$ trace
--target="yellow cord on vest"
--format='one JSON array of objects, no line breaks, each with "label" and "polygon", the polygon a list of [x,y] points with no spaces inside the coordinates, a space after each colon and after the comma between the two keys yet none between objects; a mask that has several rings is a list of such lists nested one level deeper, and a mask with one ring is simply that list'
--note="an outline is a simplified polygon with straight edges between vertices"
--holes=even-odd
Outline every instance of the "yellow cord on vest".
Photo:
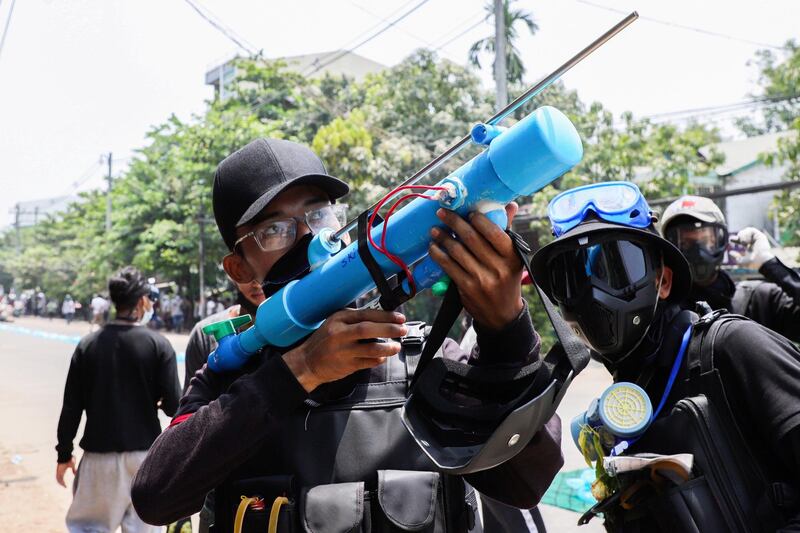
[{"label": "yellow cord on vest", "polygon": [[277,497],[274,501],[272,505],[270,514],[269,518],[268,529],[268,533],[277,533],[277,528],[279,516],[279,512],[282,505],[290,503],[287,497]]},{"label": "yellow cord on vest", "polygon": [[242,494],[241,501],[236,512],[234,524],[234,533],[241,533],[245,513],[251,503],[255,502],[259,498],[251,497],[247,497]]},{"label": "yellow cord on vest", "polygon": [[[251,504],[260,500],[256,497],[247,497],[242,494],[241,500],[236,512],[233,533],[242,533],[243,522],[245,513]],[[279,512],[282,505],[290,503],[287,497],[277,497],[274,501],[271,508],[268,524],[268,533],[277,533],[277,528],[279,516]]]}]

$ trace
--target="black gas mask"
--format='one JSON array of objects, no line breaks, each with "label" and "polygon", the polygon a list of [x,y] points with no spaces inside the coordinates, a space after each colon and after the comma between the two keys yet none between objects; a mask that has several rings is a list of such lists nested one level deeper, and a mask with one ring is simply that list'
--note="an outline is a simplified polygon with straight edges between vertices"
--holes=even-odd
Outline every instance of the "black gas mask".
[{"label": "black gas mask", "polygon": [[267,273],[262,283],[262,289],[266,298],[268,298],[290,283],[292,281],[301,278],[310,272],[310,267],[308,257],[308,248],[313,238],[313,234],[309,233],[304,236],[277,261]]},{"label": "black gas mask", "polygon": [[656,313],[661,282],[658,276],[658,268],[661,264],[660,252],[645,238],[630,234],[620,238],[619,234],[600,233],[586,236],[554,246],[546,263],[552,297],[559,306],[563,317],[583,341],[606,362],[617,364],[632,353],[646,335]]},{"label": "black gas mask", "polygon": [[689,263],[693,280],[697,285],[704,286],[710,285],[715,279],[724,255],[728,240],[728,232],[726,226],[718,223],[708,223],[692,219],[670,224],[665,233],[665,238],[674,244],[683,254]]},{"label": "black gas mask", "polygon": [[713,282],[723,258],[723,252],[717,254],[713,253],[706,248],[699,245],[694,245],[686,250],[682,250],[686,258],[690,265],[693,281],[700,286],[707,286]]}]

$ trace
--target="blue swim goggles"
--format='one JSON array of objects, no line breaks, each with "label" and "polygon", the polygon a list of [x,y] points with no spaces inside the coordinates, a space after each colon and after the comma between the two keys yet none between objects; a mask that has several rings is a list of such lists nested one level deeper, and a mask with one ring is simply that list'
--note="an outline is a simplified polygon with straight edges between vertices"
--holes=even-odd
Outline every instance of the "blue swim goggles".
[{"label": "blue swim goggles", "polygon": [[564,191],[551,200],[548,207],[548,215],[552,224],[554,236],[559,237],[575,227],[583,221],[590,210],[604,221],[638,228],[647,228],[652,223],[651,212],[646,200],[637,186],[631,182],[614,181],[587,185]]}]

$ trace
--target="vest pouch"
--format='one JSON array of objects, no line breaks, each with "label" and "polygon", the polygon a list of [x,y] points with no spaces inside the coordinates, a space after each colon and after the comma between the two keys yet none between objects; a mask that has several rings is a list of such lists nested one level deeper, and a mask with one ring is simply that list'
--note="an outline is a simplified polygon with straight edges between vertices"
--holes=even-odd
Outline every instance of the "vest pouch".
[{"label": "vest pouch", "polygon": [[660,498],[656,498],[649,506],[660,530],[666,533],[678,531],[692,531],[701,532],[728,531],[728,527],[723,517],[722,510],[717,504],[713,496],[706,477],[701,476],[690,480],[665,492]]},{"label": "vest pouch", "polygon": [[691,453],[694,457],[693,473],[696,477],[644,500],[633,509],[625,510],[618,507],[610,509],[609,531],[625,532],[644,531],[685,531],[745,533],[776,530],[774,525],[768,523],[776,517],[759,519],[755,506],[764,490],[760,480],[750,475],[747,456],[743,455],[744,446],[737,438],[736,428],[730,427],[714,405],[703,394],[679,400],[669,416],[657,419],[642,437],[626,453],[632,454],[646,452],[668,455],[680,453]]},{"label": "vest pouch", "polygon": [[363,481],[323,485],[303,489],[301,493],[301,521],[305,533],[369,533],[369,520],[364,524],[365,497]]},{"label": "vest pouch", "polygon": [[615,507],[605,512],[605,527],[608,532],[619,533],[666,533],[683,532],[702,533],[727,532],[728,528],[709,486],[707,477],[701,476],[689,480],[662,493],[651,497],[629,510],[625,510]]},{"label": "vest pouch", "polygon": [[378,474],[377,498],[373,498],[372,515],[373,532],[415,532],[436,533],[445,532],[443,501],[439,473],[419,471],[381,470]]}]

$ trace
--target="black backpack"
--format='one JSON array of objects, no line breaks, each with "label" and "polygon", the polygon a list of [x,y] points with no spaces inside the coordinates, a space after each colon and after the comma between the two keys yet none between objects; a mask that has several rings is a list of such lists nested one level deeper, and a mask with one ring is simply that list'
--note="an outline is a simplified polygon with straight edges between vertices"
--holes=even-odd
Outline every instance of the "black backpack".
[{"label": "black backpack", "polygon": [[595,506],[580,519],[579,524],[585,523],[597,514],[604,514],[606,530],[618,533],[647,532],[699,532],[708,533],[723,532],[742,533],[774,531],[786,522],[790,509],[797,509],[797,491],[787,484],[772,482],[765,451],[747,442],[732,413],[718,369],[714,365],[714,346],[718,336],[725,326],[748,318],[720,310],[702,317],[694,326],[692,337],[686,354],[688,377],[684,384],[686,393],[675,405],[669,415],[655,421],[641,439],[630,448],[629,454],[645,452],[663,454],[692,453],[694,457],[693,478],[664,491],[651,493],[631,508],[623,509],[620,500],[621,490]]}]

